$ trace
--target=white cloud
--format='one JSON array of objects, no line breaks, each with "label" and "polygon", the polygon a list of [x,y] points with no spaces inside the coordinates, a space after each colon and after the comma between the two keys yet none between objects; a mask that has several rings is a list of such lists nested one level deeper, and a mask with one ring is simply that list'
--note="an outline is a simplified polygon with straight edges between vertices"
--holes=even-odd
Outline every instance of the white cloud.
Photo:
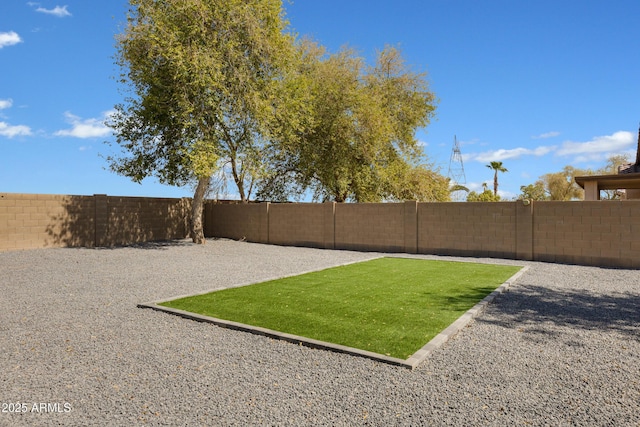
[{"label": "white cloud", "polygon": [[[38,7],[35,12],[38,12],[53,15],[58,17],[62,17],[71,16],[73,15],[67,10],[67,5],[63,6],[56,6],[56,7],[52,9],[47,9],[42,7]],[[38,5],[35,3],[31,3],[29,4],[33,6]]]},{"label": "white cloud", "polygon": [[594,137],[591,141],[583,142],[579,142],[567,141],[562,144],[561,148],[557,151],[557,155],[562,156],[578,156],[582,158],[588,158],[597,159],[602,158],[608,154],[621,152],[631,147],[634,143],[634,134],[626,131],[618,131],[611,135],[601,136]]},{"label": "white cloud", "polygon": [[[31,130],[28,126],[22,125],[11,125],[8,123],[0,121],[0,135],[5,137],[12,138],[16,136],[28,136],[32,134]],[[6,118],[6,117],[1,110],[11,108],[13,104],[13,100],[10,98],[8,99],[0,99],[0,118]]]},{"label": "white cloud", "polygon": [[99,119],[97,118],[83,119],[68,112],[65,113],[66,121],[72,125],[71,129],[60,130],[54,133],[55,136],[69,136],[83,139],[88,138],[107,137],[111,132],[111,128],[106,126],[105,121],[114,111],[110,111],[103,114],[103,117]]},{"label": "white cloud", "polygon": [[10,138],[17,136],[28,136],[32,134],[31,130],[28,126],[22,125],[10,125],[4,122],[0,122],[0,136],[4,136]]},{"label": "white cloud", "polygon": [[13,31],[9,31],[11,32],[0,32],[0,49],[6,46],[9,46],[17,44],[21,42],[22,42],[22,40],[19,35],[15,32]]},{"label": "white cloud", "polygon": [[10,99],[0,99],[0,110],[10,108],[13,104],[13,100],[9,98]]},{"label": "white cloud", "polygon": [[556,137],[560,135],[560,132],[555,131],[551,131],[551,132],[544,133],[537,136],[533,136],[532,139],[546,139]]},{"label": "white cloud", "polygon": [[535,156],[539,157],[547,154],[553,151],[557,147],[553,146],[541,146],[534,149],[521,148],[507,149],[502,149],[481,153],[477,153],[466,155],[467,159],[482,162],[500,161],[517,158],[524,156]]},{"label": "white cloud", "polygon": [[[477,153],[466,153],[462,155],[463,162],[476,161],[482,163],[487,163],[493,161],[500,161],[528,156],[541,157],[553,152],[556,156],[573,156],[571,163],[602,162],[613,155],[624,154],[634,155],[636,139],[635,134],[625,131],[619,131],[610,135],[598,136],[587,142],[564,141],[560,146],[553,145],[542,146],[532,149],[520,147],[511,149],[501,149]],[[556,136],[560,133],[551,132],[541,135],[537,138]]]}]

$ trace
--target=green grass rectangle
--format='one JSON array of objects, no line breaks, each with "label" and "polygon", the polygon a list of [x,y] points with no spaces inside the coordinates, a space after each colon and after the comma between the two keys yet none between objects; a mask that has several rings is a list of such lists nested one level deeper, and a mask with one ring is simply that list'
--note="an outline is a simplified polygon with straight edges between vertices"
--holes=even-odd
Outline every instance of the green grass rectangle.
[{"label": "green grass rectangle", "polygon": [[522,267],[458,262],[440,261],[390,257],[373,260],[261,283],[178,299],[160,304],[166,306],[221,319],[237,322],[356,348],[402,359],[408,358],[459,317],[517,272]]}]

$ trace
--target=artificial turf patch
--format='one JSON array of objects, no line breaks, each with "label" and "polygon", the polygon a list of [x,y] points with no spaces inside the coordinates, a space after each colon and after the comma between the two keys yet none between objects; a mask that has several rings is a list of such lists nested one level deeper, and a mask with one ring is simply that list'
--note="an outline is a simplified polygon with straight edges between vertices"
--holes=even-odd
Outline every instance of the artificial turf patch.
[{"label": "artificial turf patch", "polygon": [[160,305],[209,316],[369,351],[401,359],[408,358],[459,317],[517,272],[522,267],[389,257],[324,270],[165,302]]}]

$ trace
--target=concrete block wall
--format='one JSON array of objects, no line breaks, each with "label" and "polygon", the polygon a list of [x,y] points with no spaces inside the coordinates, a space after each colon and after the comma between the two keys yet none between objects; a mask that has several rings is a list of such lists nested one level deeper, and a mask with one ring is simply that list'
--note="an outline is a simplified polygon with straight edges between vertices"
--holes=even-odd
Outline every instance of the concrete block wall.
[{"label": "concrete block wall", "polygon": [[336,204],[335,215],[335,248],[340,249],[390,252],[405,252],[405,246],[405,203],[368,203],[366,204]]},{"label": "concrete block wall", "polygon": [[[558,202],[441,203],[339,204],[334,203],[314,204],[217,204],[209,201],[205,206],[205,236],[222,237],[263,243],[357,250],[493,257],[613,267],[640,268],[640,200],[618,201]],[[89,247],[122,245],[146,241],[178,239],[188,237],[188,219],[190,215],[190,199],[50,195],[0,193],[0,251],[49,247]]]},{"label": "concrete block wall", "polygon": [[297,246],[309,246],[323,248],[334,248],[334,217],[335,203],[311,204],[292,203],[294,204],[268,204],[268,239],[270,244]]},{"label": "concrete block wall", "polygon": [[207,237],[243,238],[256,242],[275,244],[372,251],[434,254],[530,260],[613,267],[640,268],[640,201],[564,202],[433,203],[357,204],[313,204],[207,205]]},{"label": "concrete block wall", "polygon": [[83,196],[0,193],[0,250],[12,250],[54,247],[85,247],[110,246],[157,240],[167,240],[186,237],[188,233],[187,220],[190,203],[188,199],[169,199],[110,197],[105,195]]},{"label": "concrete block wall", "polygon": [[210,237],[221,237],[262,243],[297,246],[391,252],[416,252],[417,246],[416,224],[417,202],[409,202],[396,204],[388,203],[354,204],[322,203],[285,203],[235,204],[207,202],[205,209],[205,236]]},{"label": "concrete block wall", "polygon": [[533,229],[533,250],[538,261],[570,263],[611,267],[640,268],[640,201],[629,200],[616,202],[594,201],[576,203],[554,202],[536,203]]},{"label": "concrete block wall", "polygon": [[220,204],[212,202],[205,203],[204,214],[204,232],[206,237],[217,237],[254,242],[266,243],[269,242],[268,227],[268,215],[269,203],[249,204]]},{"label": "concrete block wall", "polygon": [[515,237],[515,259],[528,260],[534,260],[533,243],[533,230],[534,204],[529,201],[523,202],[515,202],[515,209],[516,228]]},{"label": "concrete block wall", "polygon": [[418,211],[418,252],[425,253],[448,255],[496,257],[507,258],[513,258],[516,251],[516,212],[514,203],[500,202],[496,203],[420,203]]},{"label": "concrete block wall", "polygon": [[[108,228],[102,234],[96,233],[96,246],[112,246],[154,241],[168,240],[186,238],[189,234],[188,219],[190,215],[190,199],[127,197],[118,197],[96,196],[96,202],[106,199],[106,211],[96,209],[98,214],[104,215],[103,223]],[[95,222],[101,225],[101,220]]]},{"label": "concrete block wall", "polygon": [[95,203],[93,198],[89,196],[45,195],[0,193],[0,250],[32,249],[46,247],[81,246],[94,246],[95,238]]}]

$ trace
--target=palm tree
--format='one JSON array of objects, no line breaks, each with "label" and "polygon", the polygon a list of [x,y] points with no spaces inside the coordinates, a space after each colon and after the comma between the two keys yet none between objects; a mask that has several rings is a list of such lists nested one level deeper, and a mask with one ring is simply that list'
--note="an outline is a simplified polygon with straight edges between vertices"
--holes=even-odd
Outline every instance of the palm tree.
[{"label": "palm tree", "polygon": [[491,164],[485,165],[489,168],[495,171],[494,178],[494,196],[497,196],[498,188],[498,172],[508,172],[508,170],[503,166],[502,162],[494,161],[493,161],[489,163]]}]

